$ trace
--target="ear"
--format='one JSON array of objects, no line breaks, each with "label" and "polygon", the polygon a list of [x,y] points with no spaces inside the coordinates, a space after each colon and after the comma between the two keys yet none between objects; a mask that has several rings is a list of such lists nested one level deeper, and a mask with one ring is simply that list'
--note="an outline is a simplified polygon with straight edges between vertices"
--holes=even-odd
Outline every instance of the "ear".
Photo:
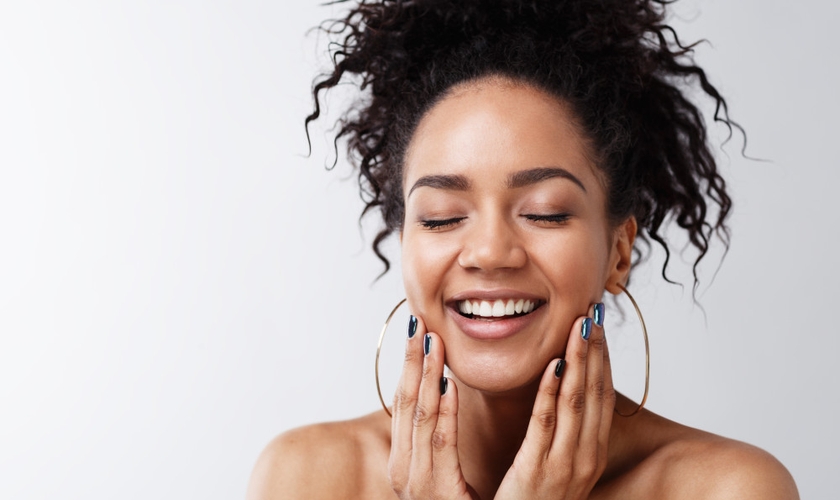
[{"label": "ear", "polygon": [[607,279],[604,285],[606,290],[615,295],[622,292],[618,285],[625,285],[629,276],[632,260],[632,250],[638,228],[636,218],[632,216],[615,228],[613,235],[613,243],[611,251],[609,266],[607,272]]}]

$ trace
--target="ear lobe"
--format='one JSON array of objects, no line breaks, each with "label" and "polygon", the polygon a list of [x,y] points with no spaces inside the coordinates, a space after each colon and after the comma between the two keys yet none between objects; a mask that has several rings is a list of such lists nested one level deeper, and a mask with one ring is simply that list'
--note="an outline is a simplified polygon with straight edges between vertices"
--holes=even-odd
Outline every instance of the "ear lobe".
[{"label": "ear lobe", "polygon": [[614,234],[614,243],[611,252],[610,264],[608,276],[604,288],[614,295],[621,293],[621,289],[618,285],[624,285],[627,281],[631,267],[633,246],[638,228],[636,218],[632,216],[617,227]]}]

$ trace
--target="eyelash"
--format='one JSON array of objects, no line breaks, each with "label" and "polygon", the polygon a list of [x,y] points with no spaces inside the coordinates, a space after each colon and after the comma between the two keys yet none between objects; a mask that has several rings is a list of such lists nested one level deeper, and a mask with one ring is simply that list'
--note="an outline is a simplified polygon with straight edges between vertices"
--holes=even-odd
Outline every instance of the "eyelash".
[{"label": "eyelash", "polygon": [[544,222],[556,224],[562,224],[568,221],[572,214],[566,213],[557,213],[555,214],[549,214],[545,215],[535,214],[528,214],[524,215],[528,220],[538,222]]},{"label": "eyelash", "polygon": [[[568,213],[559,213],[555,214],[542,215],[538,214],[527,214],[523,216],[530,221],[539,222],[543,222],[555,224],[562,224],[568,221],[571,215]],[[421,224],[424,228],[432,230],[444,228],[458,223],[466,219],[466,217],[455,217],[457,218],[443,219],[438,219],[420,220]]]},{"label": "eyelash", "polygon": [[467,217],[456,217],[458,218],[442,219],[437,219],[421,220],[421,224],[424,228],[432,230],[445,228],[445,227],[459,223]]}]

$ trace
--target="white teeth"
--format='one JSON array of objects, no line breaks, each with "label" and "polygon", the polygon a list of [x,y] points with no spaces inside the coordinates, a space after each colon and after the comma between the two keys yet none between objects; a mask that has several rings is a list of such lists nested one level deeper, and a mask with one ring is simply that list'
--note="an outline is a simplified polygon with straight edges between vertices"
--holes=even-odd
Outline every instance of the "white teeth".
[{"label": "white teeth", "polygon": [[515,313],[515,309],[514,300],[510,299],[511,300],[508,300],[505,307],[505,312],[504,310],[505,315],[512,315]]},{"label": "white teeth", "polygon": [[537,301],[522,299],[509,299],[507,300],[497,299],[493,301],[477,300],[470,301],[465,300],[458,303],[458,310],[463,314],[471,315],[488,318],[493,317],[497,317],[511,316],[515,314],[523,313],[527,314],[533,311],[537,305]]},{"label": "white teeth", "polygon": [[492,311],[493,317],[501,317],[505,315],[505,302],[501,300],[497,300],[493,303],[493,307]]}]

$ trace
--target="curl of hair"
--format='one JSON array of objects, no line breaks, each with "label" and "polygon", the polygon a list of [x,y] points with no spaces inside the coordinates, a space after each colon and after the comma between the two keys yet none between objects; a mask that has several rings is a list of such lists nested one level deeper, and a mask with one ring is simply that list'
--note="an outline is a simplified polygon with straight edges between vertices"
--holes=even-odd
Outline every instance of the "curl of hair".
[{"label": "curl of hair", "polygon": [[[685,45],[665,22],[665,0],[361,0],[341,19],[327,21],[319,27],[330,37],[332,70],[316,78],[313,87],[314,110],[305,120],[306,127],[320,116],[322,93],[348,80],[360,85],[360,95],[340,119],[334,145],[345,139],[350,159],[358,169],[361,195],[366,204],[362,215],[378,208],[385,224],[373,242],[373,250],[389,270],[390,264],[379,248],[383,240],[403,225],[402,161],[409,141],[421,117],[454,86],[488,76],[500,76],[532,85],[568,103],[591,142],[608,183],[608,213],[613,224],[635,215],[639,226],[638,239],[648,248],[652,239],[666,250],[662,273],[665,279],[671,251],[663,235],[663,224],[671,220],[687,232],[689,242],[698,252],[693,268],[695,290],[698,284],[697,266],[708,251],[712,237],[717,235],[728,250],[729,232],[726,222],[732,203],[709,146],[703,114],[687,95],[697,86],[715,105],[714,120],[743,133],[743,129],[728,117],[727,103],[693,59],[694,44]],[[636,262],[643,256],[637,246]]]}]

